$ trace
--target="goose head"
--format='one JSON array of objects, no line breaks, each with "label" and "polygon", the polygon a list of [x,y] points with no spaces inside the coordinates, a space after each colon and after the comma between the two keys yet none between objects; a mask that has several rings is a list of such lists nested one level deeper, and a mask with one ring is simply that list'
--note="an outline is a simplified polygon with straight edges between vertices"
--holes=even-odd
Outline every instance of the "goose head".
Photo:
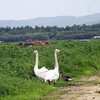
[{"label": "goose head", "polygon": [[59,49],[55,49],[55,52],[60,52],[60,50]]},{"label": "goose head", "polygon": [[36,54],[38,54],[38,51],[36,50],[33,52]]},{"label": "goose head", "polygon": [[60,71],[61,75],[63,75],[63,71],[60,70],[59,73]]}]

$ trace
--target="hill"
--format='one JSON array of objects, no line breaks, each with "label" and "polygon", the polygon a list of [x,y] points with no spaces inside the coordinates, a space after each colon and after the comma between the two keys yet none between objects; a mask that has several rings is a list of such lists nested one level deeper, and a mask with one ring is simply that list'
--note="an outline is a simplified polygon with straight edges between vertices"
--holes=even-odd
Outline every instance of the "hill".
[{"label": "hill", "polygon": [[78,25],[86,24],[87,25],[97,24],[100,23],[100,13],[96,14],[90,15],[80,17],[68,16],[64,16],[50,17],[43,17],[37,18],[26,20],[0,20],[0,27],[7,27],[5,26],[13,27],[28,26],[26,25],[34,27],[37,25],[38,26],[46,26],[44,27],[49,26],[56,26],[60,27],[71,26],[75,24]]}]

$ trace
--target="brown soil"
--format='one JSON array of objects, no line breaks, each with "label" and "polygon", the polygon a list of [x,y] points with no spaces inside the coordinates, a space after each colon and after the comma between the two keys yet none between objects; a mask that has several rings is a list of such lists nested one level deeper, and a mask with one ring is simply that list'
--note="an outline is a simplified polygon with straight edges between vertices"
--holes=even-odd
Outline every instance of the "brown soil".
[{"label": "brown soil", "polygon": [[73,86],[69,86],[62,88],[61,88],[58,90],[54,91],[50,94],[44,97],[45,99],[43,100],[100,100],[100,76],[90,76],[92,77],[87,77],[80,80],[77,84],[78,85]]},{"label": "brown soil", "polygon": [[77,86],[72,86],[66,87],[66,89],[67,93],[60,96],[61,97],[57,100],[100,100],[100,86],[99,81],[100,83],[100,77],[96,76],[90,76],[92,77],[87,77],[80,80],[79,84],[82,84]]},{"label": "brown soil", "polygon": [[67,91],[69,92],[66,94],[61,95],[61,97],[57,100],[100,100],[100,92],[99,94],[100,88],[100,83],[99,85],[87,84],[86,85],[76,86],[71,87],[71,86],[66,88],[66,92]]}]

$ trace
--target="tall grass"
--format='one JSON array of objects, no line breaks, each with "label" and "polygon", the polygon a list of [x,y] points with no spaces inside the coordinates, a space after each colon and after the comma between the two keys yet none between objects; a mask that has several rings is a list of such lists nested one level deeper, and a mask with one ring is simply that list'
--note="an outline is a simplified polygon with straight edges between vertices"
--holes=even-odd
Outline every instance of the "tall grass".
[{"label": "tall grass", "polygon": [[49,69],[53,69],[54,67],[55,62],[54,61],[54,50],[57,48],[61,50],[61,51],[58,55],[59,66],[59,70],[61,70],[65,73],[64,74],[74,77],[74,79],[78,79],[86,75],[89,75],[97,71],[98,70],[100,70],[100,61],[99,63],[100,55],[100,41],[98,40],[91,40],[91,42],[72,41],[68,42],[67,40],[63,40],[59,41],[52,41],[52,45],[48,46],[42,46],[34,47],[36,46],[30,47],[22,47],[17,46],[17,43],[6,43],[0,44],[0,100],[37,100],[41,98],[42,98],[42,96],[59,87],[65,86],[63,81],[59,79],[57,82],[56,88],[52,85],[49,86],[47,83],[43,83],[37,78],[36,78],[33,70],[35,62],[35,55],[33,52],[34,50],[38,50],[39,52],[39,67],[45,66],[46,67]]}]

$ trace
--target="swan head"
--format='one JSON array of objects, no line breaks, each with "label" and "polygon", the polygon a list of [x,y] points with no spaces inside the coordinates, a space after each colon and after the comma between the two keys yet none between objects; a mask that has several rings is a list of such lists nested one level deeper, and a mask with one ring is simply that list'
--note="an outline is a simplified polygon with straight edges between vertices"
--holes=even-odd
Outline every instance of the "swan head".
[{"label": "swan head", "polygon": [[60,50],[59,49],[55,49],[55,52],[60,52]]},{"label": "swan head", "polygon": [[33,52],[36,54],[39,52],[36,50]]}]

